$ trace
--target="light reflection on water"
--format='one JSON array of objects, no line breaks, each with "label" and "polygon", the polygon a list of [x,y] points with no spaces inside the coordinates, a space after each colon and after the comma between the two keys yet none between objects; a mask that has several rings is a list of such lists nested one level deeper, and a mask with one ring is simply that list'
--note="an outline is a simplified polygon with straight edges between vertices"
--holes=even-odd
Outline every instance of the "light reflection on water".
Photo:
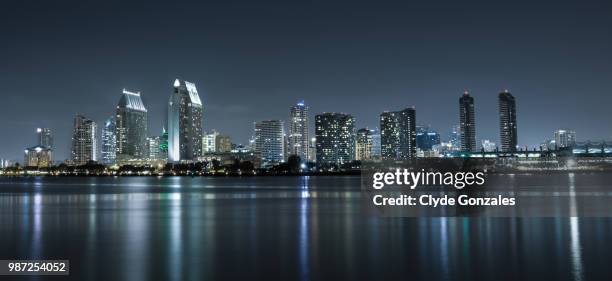
[{"label": "light reflection on water", "polygon": [[[605,218],[474,218],[379,218],[363,213],[358,177],[277,178],[233,178],[217,179],[195,178],[73,178],[0,179],[0,259],[70,259],[72,280],[193,280],[216,279],[307,280],[330,279],[411,280],[521,280],[532,279],[579,280],[604,279],[612,273],[603,261],[612,259],[611,248],[612,220]],[[580,175],[568,174],[565,191],[570,193],[569,209],[576,214],[575,192],[587,179]],[[606,179],[590,179],[591,184],[606,183]],[[533,185],[545,185],[547,181],[536,181]]]}]

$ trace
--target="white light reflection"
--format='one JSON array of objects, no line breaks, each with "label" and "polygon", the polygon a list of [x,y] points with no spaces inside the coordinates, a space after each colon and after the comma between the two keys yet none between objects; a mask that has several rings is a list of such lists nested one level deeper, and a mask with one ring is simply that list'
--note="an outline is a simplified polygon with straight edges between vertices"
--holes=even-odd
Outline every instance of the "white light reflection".
[{"label": "white light reflection", "polygon": [[579,281],[583,280],[583,269],[581,253],[580,237],[579,226],[579,220],[576,207],[575,177],[574,173],[569,173],[569,185],[570,207],[570,247],[572,263],[572,273],[575,281]]}]

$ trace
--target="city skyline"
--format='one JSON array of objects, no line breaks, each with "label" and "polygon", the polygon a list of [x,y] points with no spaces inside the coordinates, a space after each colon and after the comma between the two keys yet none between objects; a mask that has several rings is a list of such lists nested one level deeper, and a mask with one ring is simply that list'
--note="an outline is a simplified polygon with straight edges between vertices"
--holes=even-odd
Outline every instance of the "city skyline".
[{"label": "city skyline", "polygon": [[[164,18],[167,6],[152,3],[144,10],[133,4],[96,7],[86,5],[11,3],[2,12],[3,33],[12,39],[2,46],[2,96],[7,98],[0,108],[0,126],[11,138],[4,139],[0,148],[0,158],[22,161],[24,148],[36,144],[31,131],[39,127],[53,129],[55,139],[54,157],[57,162],[70,157],[71,120],[77,112],[101,124],[113,113],[118,90],[125,88],[141,92],[149,113],[148,131],[150,135],[159,135],[164,124],[169,82],[175,76],[195,82],[205,103],[203,130],[217,129],[239,143],[246,143],[252,134],[253,120],[286,119],[288,105],[305,98],[313,115],[322,112],[347,112],[356,118],[355,128],[376,128],[379,112],[414,105],[419,115],[417,123],[430,125],[447,138],[446,132],[456,123],[456,95],[466,88],[476,99],[477,141],[488,138],[499,145],[497,94],[507,87],[517,98],[518,146],[536,147],[560,128],[575,129],[579,140],[611,139],[612,133],[608,130],[606,105],[612,103],[607,83],[612,72],[611,38],[606,29],[612,22],[605,12],[610,10],[608,2],[586,6],[558,2],[553,8],[544,4],[530,4],[528,10],[520,3],[492,7],[475,3],[449,4],[391,4],[374,7],[360,3],[350,5],[326,4],[324,8],[316,3],[260,5],[244,2],[241,9],[228,5],[189,4],[176,8],[189,20],[177,22]],[[135,20],[128,22],[117,20],[126,15]],[[500,18],[514,18],[518,21],[499,21]]]}]

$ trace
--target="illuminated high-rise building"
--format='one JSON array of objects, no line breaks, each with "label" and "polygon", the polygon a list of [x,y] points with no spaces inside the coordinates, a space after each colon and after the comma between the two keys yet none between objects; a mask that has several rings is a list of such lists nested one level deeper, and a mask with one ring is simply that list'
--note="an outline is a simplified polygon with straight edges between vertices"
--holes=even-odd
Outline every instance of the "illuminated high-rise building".
[{"label": "illuminated high-rise building", "polygon": [[355,160],[363,161],[372,159],[372,150],[373,146],[372,131],[366,128],[362,128],[357,131],[355,139]]},{"label": "illuminated high-rise building", "polygon": [[202,135],[203,105],[194,83],[189,82],[176,79],[173,85],[173,92],[170,98],[168,106],[168,160],[171,162],[191,162],[197,160],[202,154]]},{"label": "illuminated high-rise building", "polygon": [[433,130],[427,126],[417,126],[416,131],[416,144],[419,149],[423,151],[431,151],[435,145],[439,145],[441,141],[440,140],[440,134]]},{"label": "illuminated high-rise building", "polygon": [[263,121],[255,122],[254,127],[254,151],[261,159],[262,166],[265,167],[284,162],[285,158],[284,151],[284,130],[283,122],[279,120],[265,120]]},{"label": "illuminated high-rise building", "polygon": [[476,141],[475,113],[474,108],[474,100],[466,90],[459,100],[460,130],[461,151],[471,152],[477,150]]},{"label": "illuminated high-rise building", "polygon": [[515,98],[506,90],[499,94],[498,103],[499,101],[499,111],[500,133],[501,150],[505,152],[511,152],[516,151],[517,147],[517,134],[516,111],[516,105]]},{"label": "illuminated high-rise building", "polygon": [[116,125],[116,148],[117,154],[116,156],[118,161],[130,160],[146,158],[147,138],[147,111],[141,98],[140,92],[131,92],[123,89],[121,96],[116,109],[115,123]]},{"label": "illuminated high-rise building", "polygon": [[102,128],[101,137],[101,162],[106,165],[110,165],[115,164],[117,148],[115,119],[114,115],[106,120]]},{"label": "illuminated high-rise building", "polygon": [[559,129],[554,132],[554,141],[556,148],[561,148],[572,147],[575,145],[576,141],[576,135],[575,131],[566,129]]},{"label": "illuminated high-rise building", "polygon": [[97,161],[97,124],[93,121],[81,115],[76,115],[74,121],[71,151],[71,163],[77,165],[84,165],[91,161]]},{"label": "illuminated high-rise building", "polygon": [[25,149],[24,166],[41,168],[48,167],[52,165],[52,150],[48,147],[39,145],[37,146]]},{"label": "illuminated high-rise building", "polygon": [[231,140],[229,135],[220,134],[216,136],[215,141],[215,151],[220,153],[224,153],[231,152],[232,148],[232,145]]},{"label": "illuminated high-rise building", "polygon": [[398,160],[408,159],[416,157],[416,113],[414,108],[407,108],[401,111],[391,112],[383,112],[380,116],[381,148],[381,155],[383,159]]},{"label": "illuminated high-rise building", "polygon": [[219,133],[213,130],[212,132],[208,134],[204,134],[202,138],[202,153],[212,153],[216,152],[216,140],[219,134]]},{"label": "illuminated high-rise building", "polygon": [[290,118],[288,142],[289,148],[288,154],[292,155],[296,155],[300,157],[303,161],[307,161],[309,153],[308,148],[308,143],[309,139],[308,134],[308,112],[309,108],[305,106],[304,101],[300,101],[295,105],[290,108]]},{"label": "illuminated high-rise building", "polygon": [[354,151],[354,137],[355,131],[354,126],[355,122],[352,115],[341,113],[324,113],[315,116],[316,155],[316,162],[319,167],[332,164],[335,165],[341,165],[353,161],[355,156]]},{"label": "illuminated high-rise building", "polygon": [[51,129],[47,128],[37,128],[37,130],[38,146],[45,147],[51,149],[53,149],[53,135]]}]

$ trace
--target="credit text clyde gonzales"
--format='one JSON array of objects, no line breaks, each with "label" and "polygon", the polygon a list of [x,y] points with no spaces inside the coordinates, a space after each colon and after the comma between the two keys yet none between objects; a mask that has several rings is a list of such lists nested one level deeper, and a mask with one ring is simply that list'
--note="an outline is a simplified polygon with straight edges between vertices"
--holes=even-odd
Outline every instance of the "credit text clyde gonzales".
[{"label": "credit text clyde gonzales", "polygon": [[[471,186],[481,187],[486,181],[484,172],[426,172],[423,168],[421,171],[413,172],[406,169],[396,169],[396,172],[377,172],[372,175],[372,188],[376,191],[381,191],[385,186],[404,187],[413,190],[420,186],[451,186],[458,190]],[[460,205],[463,206],[514,206],[516,202],[515,198],[498,196],[494,197],[471,197],[467,194],[462,194],[456,197],[450,197],[446,195],[439,197],[434,196],[430,194],[415,196],[403,194],[387,197],[381,194],[377,194],[371,197],[374,205],[381,206],[431,206],[431,207]]]}]

